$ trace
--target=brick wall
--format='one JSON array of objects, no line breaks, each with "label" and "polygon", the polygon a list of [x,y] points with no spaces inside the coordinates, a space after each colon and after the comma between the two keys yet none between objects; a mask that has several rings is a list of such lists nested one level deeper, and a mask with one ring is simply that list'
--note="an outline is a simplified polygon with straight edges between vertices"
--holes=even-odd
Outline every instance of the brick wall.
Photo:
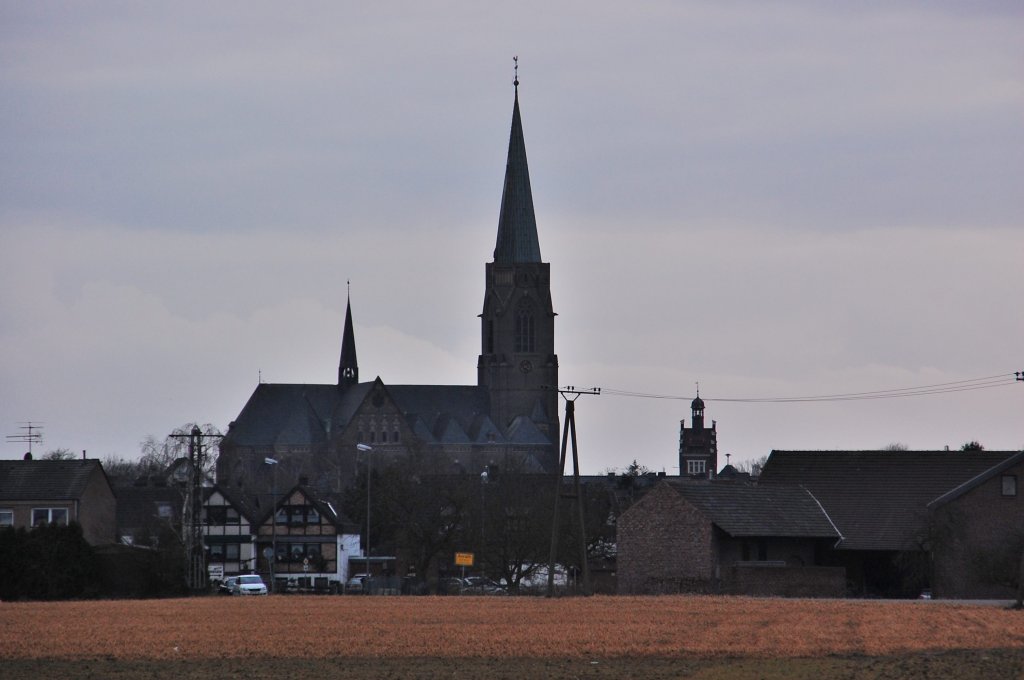
[{"label": "brick wall", "polygon": [[[934,516],[933,527],[937,527],[934,551],[933,593],[936,597],[955,598],[1014,598],[1017,591],[1007,582],[1000,583],[1000,575],[1018,573],[1020,556],[1020,541],[1024,533],[1024,464],[1020,464],[994,476],[962,496],[939,508]],[[1017,492],[1015,496],[1003,496],[1001,478],[1005,475],[1015,475],[1017,479]]]},{"label": "brick wall", "polygon": [[685,592],[711,592],[717,589],[713,560],[714,550],[712,524],[700,512],[666,484],[659,484],[642,499],[620,516],[617,525],[618,561],[618,593],[623,594],[655,594]]},{"label": "brick wall", "polygon": [[723,570],[723,591],[732,594],[785,597],[844,597],[846,593],[846,570],[842,567],[808,566],[793,566],[780,564],[748,562],[735,564]]}]

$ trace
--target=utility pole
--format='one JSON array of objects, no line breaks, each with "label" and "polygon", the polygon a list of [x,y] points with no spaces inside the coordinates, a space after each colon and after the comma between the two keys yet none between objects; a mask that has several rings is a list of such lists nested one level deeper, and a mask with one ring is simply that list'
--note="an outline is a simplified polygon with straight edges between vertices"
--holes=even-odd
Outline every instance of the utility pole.
[{"label": "utility pole", "polygon": [[196,424],[189,433],[172,433],[170,437],[181,439],[187,438],[189,442],[188,455],[188,480],[185,491],[183,514],[183,540],[186,562],[186,583],[190,590],[199,591],[206,587],[207,578],[205,553],[203,538],[202,508],[203,502],[202,491],[203,473],[206,450],[203,443],[204,439],[223,437],[218,434],[204,434]]},{"label": "utility pole", "polygon": [[[1018,573],[1018,583],[1017,596],[1015,606],[1018,609],[1024,609],[1024,549],[1022,549]],[[1024,371],[1019,371],[1014,373],[1016,381],[1024,383]]]},{"label": "utility pole", "polygon": [[[558,547],[560,502],[563,497],[573,499],[577,510],[579,559],[581,564],[582,593],[588,597],[591,593],[589,570],[587,558],[583,503],[579,477],[579,463],[575,419],[575,402],[581,395],[600,395],[600,388],[578,389],[573,386],[557,389],[566,402],[565,420],[563,429],[559,468],[556,475],[555,501],[552,523],[552,534],[549,557],[547,597],[554,597],[554,578]],[[569,492],[564,492],[562,482],[565,469],[568,439],[571,435],[573,462],[573,489]]]}]

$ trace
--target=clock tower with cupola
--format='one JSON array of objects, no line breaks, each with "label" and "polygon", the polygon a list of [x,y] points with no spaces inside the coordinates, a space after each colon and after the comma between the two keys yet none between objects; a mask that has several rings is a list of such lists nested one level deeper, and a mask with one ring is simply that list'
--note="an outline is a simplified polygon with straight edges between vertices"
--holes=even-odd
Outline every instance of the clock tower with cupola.
[{"label": "clock tower with cupola", "polygon": [[559,438],[558,397],[558,360],[554,348],[554,317],[550,288],[550,265],[541,259],[518,97],[518,81],[516,77],[513,114],[494,259],[486,265],[485,293],[481,321],[482,344],[478,364],[478,385],[489,390],[492,421],[514,442],[518,431],[536,428],[550,440],[556,453]]}]

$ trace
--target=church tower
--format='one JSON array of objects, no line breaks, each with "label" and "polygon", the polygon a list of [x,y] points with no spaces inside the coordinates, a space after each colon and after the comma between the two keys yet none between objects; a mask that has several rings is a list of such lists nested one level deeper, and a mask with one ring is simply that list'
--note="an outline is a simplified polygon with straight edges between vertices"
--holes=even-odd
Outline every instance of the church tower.
[{"label": "church tower", "polygon": [[541,258],[518,97],[518,81],[516,77],[514,104],[503,192],[493,261],[485,265],[485,294],[481,319],[482,347],[478,362],[478,385],[489,389],[492,421],[514,439],[514,431],[529,421],[557,447],[559,434],[558,403],[558,361],[554,349],[554,316],[550,288],[550,267]]},{"label": "church tower", "polygon": [[713,478],[717,471],[717,441],[716,422],[712,421],[710,429],[704,426],[704,401],[700,398],[698,389],[697,397],[691,402],[692,424],[690,428],[685,428],[685,420],[680,420],[679,463],[681,476],[696,476]]},{"label": "church tower", "polygon": [[343,337],[338,374],[338,387],[348,387],[358,384],[358,366],[354,336],[350,298],[350,294],[348,297],[344,324]]}]

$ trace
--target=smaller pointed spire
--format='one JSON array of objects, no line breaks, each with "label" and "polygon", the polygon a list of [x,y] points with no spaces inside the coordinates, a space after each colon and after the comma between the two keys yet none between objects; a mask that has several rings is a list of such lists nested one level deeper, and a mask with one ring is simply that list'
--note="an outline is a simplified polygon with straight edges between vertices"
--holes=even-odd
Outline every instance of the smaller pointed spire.
[{"label": "smaller pointed spire", "polygon": [[350,296],[350,281],[348,281],[348,289],[346,311],[338,376],[338,387],[346,387],[358,383],[358,366],[352,319]]}]

